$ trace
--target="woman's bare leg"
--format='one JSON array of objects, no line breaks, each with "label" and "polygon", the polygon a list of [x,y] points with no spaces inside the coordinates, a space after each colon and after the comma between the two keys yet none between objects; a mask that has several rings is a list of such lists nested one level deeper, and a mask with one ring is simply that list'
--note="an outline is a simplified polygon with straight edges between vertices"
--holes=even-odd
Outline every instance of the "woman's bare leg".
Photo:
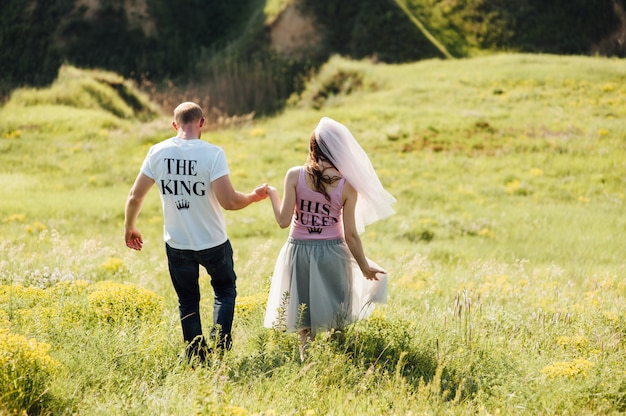
[{"label": "woman's bare leg", "polygon": [[306,348],[309,341],[311,337],[311,332],[310,328],[306,328],[304,329],[299,330],[298,335],[299,340],[300,344],[299,351],[300,349],[300,358],[303,363],[306,357]]}]

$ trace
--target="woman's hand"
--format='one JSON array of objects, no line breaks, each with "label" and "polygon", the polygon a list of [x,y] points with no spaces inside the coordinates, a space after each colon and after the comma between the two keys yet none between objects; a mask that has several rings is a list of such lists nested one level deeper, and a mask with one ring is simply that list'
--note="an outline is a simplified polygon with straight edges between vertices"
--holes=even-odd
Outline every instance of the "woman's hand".
[{"label": "woman's hand", "polygon": [[367,270],[363,272],[364,277],[369,280],[379,280],[378,274],[386,274],[386,272],[385,271],[378,268],[372,267],[370,266]]},{"label": "woman's hand", "polygon": [[278,195],[278,190],[274,186],[268,185],[267,188],[267,194],[271,197],[273,193],[277,195]]}]

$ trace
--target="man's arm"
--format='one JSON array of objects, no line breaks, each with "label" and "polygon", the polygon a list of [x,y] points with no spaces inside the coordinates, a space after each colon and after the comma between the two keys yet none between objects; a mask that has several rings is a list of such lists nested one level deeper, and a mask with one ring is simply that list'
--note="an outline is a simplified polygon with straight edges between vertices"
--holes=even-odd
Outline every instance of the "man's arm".
[{"label": "man's arm", "polygon": [[255,202],[265,199],[267,196],[267,184],[258,186],[250,193],[243,193],[235,190],[232,185],[229,175],[225,175],[212,182],[212,185],[218,201],[223,208],[227,210],[240,210]]},{"label": "man's arm", "polygon": [[137,250],[141,250],[143,243],[142,237],[140,232],[137,228],[135,224],[143,203],[143,200],[154,183],[154,180],[142,173],[140,173],[137,177],[128,195],[125,207],[125,239],[127,247]]}]

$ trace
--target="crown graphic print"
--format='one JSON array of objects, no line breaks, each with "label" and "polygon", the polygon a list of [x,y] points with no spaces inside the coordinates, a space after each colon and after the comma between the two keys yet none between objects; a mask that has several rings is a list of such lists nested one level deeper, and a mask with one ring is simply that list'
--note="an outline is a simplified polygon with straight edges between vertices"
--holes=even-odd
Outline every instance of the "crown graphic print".
[{"label": "crown graphic print", "polygon": [[185,199],[182,199],[177,201],[176,200],[175,204],[178,210],[189,209],[190,205],[190,203],[189,201]]}]

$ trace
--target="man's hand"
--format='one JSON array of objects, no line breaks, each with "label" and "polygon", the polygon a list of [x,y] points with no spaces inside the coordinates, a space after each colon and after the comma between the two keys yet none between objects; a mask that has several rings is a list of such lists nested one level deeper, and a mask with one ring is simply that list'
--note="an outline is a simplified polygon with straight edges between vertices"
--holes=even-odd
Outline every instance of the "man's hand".
[{"label": "man's hand", "polygon": [[135,223],[140,211],[144,199],[150,189],[154,185],[154,180],[143,173],[139,173],[130,191],[126,202],[124,218],[125,238],[126,245],[130,248],[136,250],[142,250],[143,240],[140,231],[136,228]]},{"label": "man's hand", "polygon": [[265,184],[257,186],[254,190],[253,192],[254,196],[253,195],[254,202],[257,202],[262,200],[268,197],[268,188],[269,186],[266,182]]},{"label": "man's hand", "polygon": [[127,247],[136,250],[140,251],[143,245],[143,241],[142,236],[139,230],[135,227],[130,227],[125,230],[125,239]]}]

